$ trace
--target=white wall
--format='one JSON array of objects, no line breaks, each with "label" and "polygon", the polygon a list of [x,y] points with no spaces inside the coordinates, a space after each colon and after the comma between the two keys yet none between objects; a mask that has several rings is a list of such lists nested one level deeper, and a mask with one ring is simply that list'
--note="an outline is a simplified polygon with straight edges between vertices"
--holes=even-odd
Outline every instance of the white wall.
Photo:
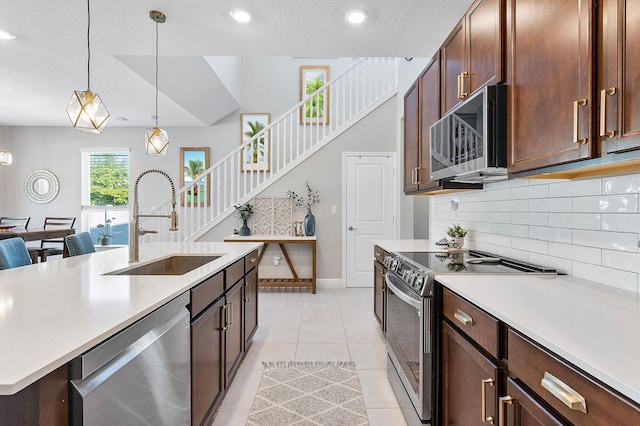
[{"label": "white wall", "polygon": [[[485,185],[485,190],[433,197],[431,205],[431,238],[437,240],[445,236],[445,228],[453,223],[458,223],[469,230],[465,246],[539,264],[554,266],[561,272],[634,292],[640,292],[640,252],[638,248],[640,233],[640,174],[570,181],[560,180],[511,180]],[[459,200],[458,211],[450,210],[450,200]]]}]

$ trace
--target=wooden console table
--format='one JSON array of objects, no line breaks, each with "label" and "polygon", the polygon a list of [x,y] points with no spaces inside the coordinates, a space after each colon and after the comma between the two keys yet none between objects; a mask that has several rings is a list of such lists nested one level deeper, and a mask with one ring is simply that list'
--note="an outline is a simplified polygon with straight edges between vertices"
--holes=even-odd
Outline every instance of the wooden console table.
[{"label": "wooden console table", "polygon": [[[254,235],[250,236],[234,236],[225,238],[224,242],[261,242],[264,244],[258,258],[258,266],[269,244],[278,244],[294,278],[259,278],[259,287],[303,287],[312,289],[312,294],[316,294],[316,236],[308,237],[299,237],[279,235]],[[312,247],[312,278],[300,278],[297,273],[286,250],[285,244],[310,244]]]}]

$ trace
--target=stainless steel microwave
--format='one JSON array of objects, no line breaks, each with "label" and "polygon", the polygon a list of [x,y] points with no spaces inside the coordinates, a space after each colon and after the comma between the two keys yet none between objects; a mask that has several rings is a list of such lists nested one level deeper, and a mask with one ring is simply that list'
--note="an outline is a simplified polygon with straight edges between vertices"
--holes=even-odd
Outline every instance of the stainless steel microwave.
[{"label": "stainless steel microwave", "polygon": [[506,108],[506,85],[494,85],[485,87],[460,104],[430,127],[430,164],[431,180],[447,180],[473,183],[507,179]]}]

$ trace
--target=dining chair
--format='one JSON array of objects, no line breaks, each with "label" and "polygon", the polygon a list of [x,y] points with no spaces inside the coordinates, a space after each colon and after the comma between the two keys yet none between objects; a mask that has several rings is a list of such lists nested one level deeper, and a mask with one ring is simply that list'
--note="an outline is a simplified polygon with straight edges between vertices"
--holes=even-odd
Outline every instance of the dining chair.
[{"label": "dining chair", "polygon": [[[58,239],[45,239],[41,240],[40,247],[35,247],[29,248],[29,252],[38,256],[41,262],[45,262],[48,256],[61,255],[64,253],[64,238],[60,238]],[[72,228],[75,223],[76,217],[45,217],[43,229],[67,229]]]},{"label": "dining chair", "polygon": [[31,265],[32,263],[27,247],[23,239],[17,237],[1,240],[0,241],[0,270],[13,268],[21,266]]},{"label": "dining chair", "polygon": [[65,237],[65,243],[70,256],[74,256],[97,252],[96,251],[93,242],[93,240],[89,232],[81,232],[75,234],[69,235]]},{"label": "dining chair", "polygon": [[7,216],[3,216],[5,217],[0,217],[0,225],[14,225],[17,227],[22,227],[26,229],[28,228],[28,225],[30,221],[30,217],[21,217]]}]

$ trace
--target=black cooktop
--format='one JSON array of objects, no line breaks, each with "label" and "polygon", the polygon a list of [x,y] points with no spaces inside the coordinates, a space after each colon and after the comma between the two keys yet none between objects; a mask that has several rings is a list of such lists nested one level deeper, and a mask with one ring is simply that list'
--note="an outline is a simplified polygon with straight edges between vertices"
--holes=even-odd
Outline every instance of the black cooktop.
[{"label": "black cooktop", "polygon": [[514,260],[479,251],[472,250],[468,251],[442,252],[396,252],[418,268],[437,273],[483,273],[492,274],[515,273],[556,273],[555,269]]}]

